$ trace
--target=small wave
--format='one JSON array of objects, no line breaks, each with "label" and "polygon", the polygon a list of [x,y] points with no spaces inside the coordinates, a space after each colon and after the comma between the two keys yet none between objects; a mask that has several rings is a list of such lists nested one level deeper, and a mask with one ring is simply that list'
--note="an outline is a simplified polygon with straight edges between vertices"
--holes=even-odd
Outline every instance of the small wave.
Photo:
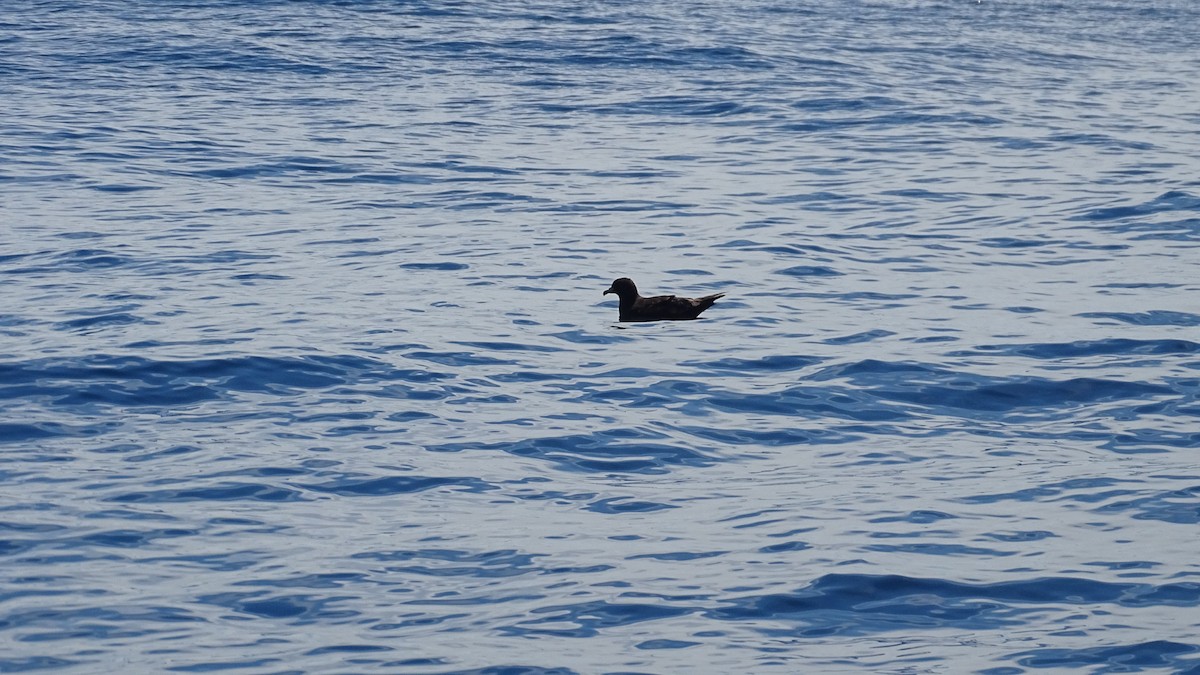
[{"label": "small wave", "polygon": [[771,355],[758,358],[725,357],[714,361],[684,361],[681,365],[719,373],[731,373],[748,374],[760,372],[786,372],[805,369],[820,362],[819,358],[795,355]]},{"label": "small wave", "polygon": [[548,606],[541,609],[539,618],[526,619],[501,627],[499,631],[510,635],[534,637],[539,636],[554,636],[579,638],[596,636],[602,631],[645,622],[675,618],[692,613],[694,609],[654,603],[619,603],[597,600],[577,604]]},{"label": "small wave", "polygon": [[537,437],[497,443],[461,442],[430,445],[425,448],[433,452],[497,451],[548,462],[564,470],[587,473],[607,473],[611,472],[652,474],[665,473],[680,466],[705,467],[720,461],[720,457],[712,449],[688,447],[678,441],[671,443],[663,442],[669,437],[659,432],[636,429],[611,429],[589,434]]},{"label": "small wave", "polygon": [[496,488],[476,478],[462,477],[435,477],[402,475],[376,478],[365,478],[349,477],[318,484],[295,484],[299,487],[317,492],[333,494],[341,496],[384,496],[411,493],[452,486],[457,489],[472,492],[480,492]]},{"label": "small wave", "polygon": [[1200,351],[1200,344],[1181,339],[1141,340],[1121,338],[1061,343],[1014,344],[1002,345],[983,345],[971,350],[951,352],[950,356],[964,356],[990,354],[1027,357],[1031,358],[1054,360],[1110,355],[1155,355],[1194,354]]},{"label": "small wave", "polygon": [[[396,397],[398,385],[409,391],[416,390],[409,385],[437,382],[440,378],[426,369],[396,368],[382,362],[356,356],[317,356],[288,358],[255,356],[169,361],[129,356],[95,355],[68,359],[41,359],[31,361],[0,363],[0,400],[31,396],[49,398],[67,411],[76,406],[166,407],[183,406],[225,397],[235,393],[260,393],[284,396],[308,389],[320,389],[349,384],[373,384],[388,387],[387,395]],[[422,352],[413,352],[412,358],[422,358]]]},{"label": "small wave", "polygon": [[1075,217],[1074,220],[1103,221],[1111,221],[1150,216],[1162,213],[1180,212],[1200,212],[1200,197],[1181,191],[1169,191],[1149,201],[1139,204],[1093,209]]},{"label": "small wave", "polygon": [[1095,672],[1137,672],[1143,669],[1161,670],[1166,669],[1178,673],[1194,673],[1200,670],[1200,659],[1180,657],[1200,652],[1200,645],[1183,643],[1167,640],[1153,641],[1113,646],[1082,648],[1074,649],[1049,647],[1017,652],[1008,657],[1024,668],[1049,668],[1061,670],[1067,669],[1098,668]]},{"label": "small wave", "polygon": [[[1168,384],[1123,381],[1100,378],[1075,378],[1060,380],[1034,376],[997,377],[957,371],[917,363],[888,363],[871,359],[830,366],[812,377],[817,380],[846,379],[871,397],[881,401],[918,405],[941,411],[972,411],[976,413],[1031,413],[1041,417],[1064,413],[1075,407],[1110,401],[1136,401],[1178,394],[1182,390]],[[1098,348],[1092,344],[1084,353],[1094,356]],[[1038,346],[1033,353],[1042,354],[1042,347]],[[1052,349],[1060,358],[1062,352]]]},{"label": "small wave", "polygon": [[1142,326],[1180,326],[1191,327],[1200,326],[1200,314],[1162,310],[1153,310],[1145,312],[1134,313],[1112,312],[1090,312],[1077,314],[1077,316],[1088,318],[1110,319],[1123,323]]},{"label": "small wave", "polygon": [[826,574],[796,592],[746,596],[707,613],[714,618],[727,621],[772,619],[796,624],[796,628],[762,629],[767,635],[815,637],[832,635],[863,636],[936,627],[954,627],[965,630],[999,630],[1021,624],[1030,613],[1064,605],[1109,605],[1131,607],[1164,606],[1188,606],[1200,601],[1200,584],[1190,583],[1149,584],[1115,583],[1075,577],[1049,577],[984,584],[973,584],[933,578],[917,578],[898,575]]}]

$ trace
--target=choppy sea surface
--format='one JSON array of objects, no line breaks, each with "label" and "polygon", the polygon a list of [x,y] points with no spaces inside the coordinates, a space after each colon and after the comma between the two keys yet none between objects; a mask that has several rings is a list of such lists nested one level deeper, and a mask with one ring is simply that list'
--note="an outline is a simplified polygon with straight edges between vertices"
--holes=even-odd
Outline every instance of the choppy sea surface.
[{"label": "choppy sea surface", "polygon": [[[1200,53],[1200,6],[1190,0],[966,0],[528,1],[26,0],[4,3],[0,31],[0,672],[449,673],[1200,673]],[[728,294],[698,321],[619,325],[609,282],[630,275],[647,293]]]}]

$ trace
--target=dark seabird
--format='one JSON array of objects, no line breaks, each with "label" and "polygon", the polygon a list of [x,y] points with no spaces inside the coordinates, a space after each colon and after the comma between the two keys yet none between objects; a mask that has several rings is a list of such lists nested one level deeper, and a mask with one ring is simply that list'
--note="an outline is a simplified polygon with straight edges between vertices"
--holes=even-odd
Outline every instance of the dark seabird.
[{"label": "dark seabird", "polygon": [[698,298],[685,298],[672,295],[649,297],[641,297],[634,282],[628,278],[621,278],[614,281],[611,286],[604,294],[613,293],[617,294],[620,300],[619,309],[619,320],[625,322],[637,322],[667,320],[692,320],[726,294],[719,293]]}]

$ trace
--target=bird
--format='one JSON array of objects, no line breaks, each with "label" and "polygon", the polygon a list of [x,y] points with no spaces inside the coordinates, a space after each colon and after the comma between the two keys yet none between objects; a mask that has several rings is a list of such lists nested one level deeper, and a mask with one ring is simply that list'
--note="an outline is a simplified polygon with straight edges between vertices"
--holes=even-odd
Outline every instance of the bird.
[{"label": "bird", "polygon": [[635,284],[630,278],[624,277],[615,280],[603,294],[615,293],[619,298],[619,320],[623,322],[640,322],[666,320],[692,320],[726,294],[719,293],[698,298],[687,298],[668,295],[649,297],[641,297]]}]

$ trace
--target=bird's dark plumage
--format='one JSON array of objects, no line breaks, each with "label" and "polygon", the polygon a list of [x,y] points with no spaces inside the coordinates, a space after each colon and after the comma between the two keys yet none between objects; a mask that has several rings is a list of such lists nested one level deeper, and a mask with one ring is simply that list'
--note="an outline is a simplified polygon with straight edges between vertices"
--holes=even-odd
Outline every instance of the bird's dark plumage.
[{"label": "bird's dark plumage", "polygon": [[634,282],[628,278],[621,278],[614,281],[610,287],[604,294],[613,293],[617,294],[620,300],[619,309],[619,320],[625,322],[671,320],[689,320],[697,318],[699,314],[711,306],[718,299],[724,296],[724,292],[698,298],[685,298],[671,295],[648,297],[641,297]]}]

